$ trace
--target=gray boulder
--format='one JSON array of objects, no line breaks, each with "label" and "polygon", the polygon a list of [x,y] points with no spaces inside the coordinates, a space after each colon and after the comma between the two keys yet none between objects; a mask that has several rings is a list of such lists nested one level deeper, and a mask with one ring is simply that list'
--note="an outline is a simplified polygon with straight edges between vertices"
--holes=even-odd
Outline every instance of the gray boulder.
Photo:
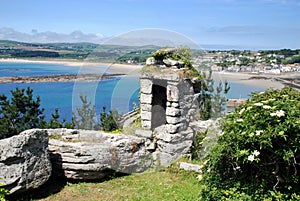
[{"label": "gray boulder", "polygon": [[148,59],[147,57],[146,64],[147,65],[155,65],[156,63],[156,61],[154,57],[149,57]]},{"label": "gray boulder", "polygon": [[48,151],[48,135],[46,130],[33,129],[35,130],[28,130],[23,132],[18,135],[5,139],[0,140],[0,182],[3,186],[10,191],[10,194],[17,192],[21,192],[33,189],[38,187],[45,183],[49,178],[51,174],[52,168]]},{"label": "gray boulder", "polygon": [[177,66],[175,67],[180,68],[184,67],[184,62],[178,60],[174,60],[169,58],[167,59],[163,59],[163,63],[168,67]]},{"label": "gray boulder", "polygon": [[49,139],[49,149],[53,165],[53,166],[58,171],[53,172],[62,172],[66,178],[80,180],[91,180],[100,179],[111,173],[111,171],[116,171],[124,173],[133,173],[142,172],[148,169],[152,163],[152,154],[146,150],[147,146],[151,144],[147,139],[134,136],[119,134],[110,134],[97,131],[78,130],[77,132],[71,132],[63,133],[60,139]]}]

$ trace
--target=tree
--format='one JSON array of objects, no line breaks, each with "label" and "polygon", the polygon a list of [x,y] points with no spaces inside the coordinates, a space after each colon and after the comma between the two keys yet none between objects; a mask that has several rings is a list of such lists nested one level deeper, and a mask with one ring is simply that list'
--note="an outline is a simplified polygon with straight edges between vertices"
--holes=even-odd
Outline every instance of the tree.
[{"label": "tree", "polygon": [[74,124],[69,122],[68,121],[67,123],[65,118],[61,121],[59,120],[60,116],[58,110],[58,108],[56,108],[54,113],[52,113],[49,123],[47,124],[47,128],[64,128],[62,127],[69,128],[74,128]]},{"label": "tree", "polygon": [[208,75],[205,73],[203,73],[203,78],[200,87],[200,98],[199,102],[200,116],[203,120],[206,120],[210,118],[211,117],[212,103],[212,94],[214,90],[213,85],[214,85],[214,81],[212,78],[212,71],[210,70]]},{"label": "tree", "polygon": [[86,96],[80,96],[80,97],[82,104],[81,108],[77,108],[77,113],[73,113],[73,117],[72,121],[75,127],[79,129],[94,130],[95,130],[99,129],[99,125],[96,118],[96,111],[95,106],[96,105],[92,106],[90,100],[89,102]]},{"label": "tree", "polygon": [[101,113],[100,114],[101,125],[101,129],[105,131],[113,131],[119,129],[118,123],[117,123],[119,119],[119,115],[117,111],[118,110],[110,110],[109,113],[106,113],[106,108],[107,107],[103,106],[103,109]]},{"label": "tree", "polygon": [[227,81],[225,81],[224,88],[222,82],[220,81],[218,86],[216,87],[216,91],[215,93],[214,85],[214,81],[212,78],[212,71],[210,70],[208,74],[204,73],[203,74],[203,79],[201,83],[200,90],[200,98],[199,102],[200,116],[203,120],[206,120],[210,118],[217,118],[222,116],[225,109],[226,98],[222,94],[226,95],[230,89],[230,88]]},{"label": "tree", "polygon": [[216,92],[213,94],[212,95],[212,107],[211,116],[212,118],[216,118],[221,117],[224,113],[226,105],[226,101],[227,101],[225,96],[223,96],[223,94],[226,95],[230,89],[230,87],[227,81],[226,80],[223,88],[223,82],[222,84],[221,80],[216,88]]},{"label": "tree", "polygon": [[33,90],[28,87],[25,92],[25,89],[18,89],[17,87],[15,91],[11,91],[12,97],[10,101],[4,94],[0,95],[0,138],[4,138],[16,135],[25,130],[33,128],[43,128],[47,125],[43,115],[44,109],[40,109],[40,96],[34,99],[33,94]]}]

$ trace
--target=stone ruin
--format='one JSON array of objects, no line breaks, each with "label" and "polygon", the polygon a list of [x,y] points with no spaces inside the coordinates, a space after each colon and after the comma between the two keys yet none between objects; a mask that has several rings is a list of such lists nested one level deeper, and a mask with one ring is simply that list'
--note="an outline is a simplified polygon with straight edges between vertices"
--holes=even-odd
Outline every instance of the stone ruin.
[{"label": "stone ruin", "polygon": [[[199,126],[199,117],[198,104],[200,83],[191,72],[190,68],[185,65],[183,61],[173,59],[169,56],[180,49],[168,48],[163,50],[167,57],[159,57],[162,59],[149,58],[140,77],[140,100],[142,129],[136,130],[135,136],[122,134],[111,134],[98,131],[91,131],[71,129],[34,129],[25,131],[18,135],[7,139],[0,140],[0,182],[12,193],[25,191],[38,187],[48,180],[51,174],[62,174],[65,178],[79,180],[87,180],[100,179],[114,171],[120,171],[126,173],[142,172],[153,166],[168,166],[177,159],[189,154],[192,146],[195,132]],[[47,135],[62,136],[57,139],[49,139]]]},{"label": "stone ruin", "polygon": [[[194,136],[194,131],[190,123],[199,119],[198,103],[199,97],[199,80],[189,73],[190,69],[184,65],[183,61],[179,61],[168,58],[162,58],[159,60],[152,57],[147,59],[145,69],[140,78],[140,98],[141,120],[143,129],[151,132],[154,145],[156,147],[154,157],[159,164],[159,165],[166,166],[175,160],[190,152]],[[180,50],[176,48],[168,48],[163,50],[166,55],[170,55]]]}]

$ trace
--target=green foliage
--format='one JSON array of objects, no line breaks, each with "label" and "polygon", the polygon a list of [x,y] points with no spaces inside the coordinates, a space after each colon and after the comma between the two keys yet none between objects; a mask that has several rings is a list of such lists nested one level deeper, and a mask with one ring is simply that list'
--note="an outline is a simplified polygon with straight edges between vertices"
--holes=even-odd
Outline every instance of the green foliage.
[{"label": "green foliage", "polygon": [[270,89],[262,93],[253,93],[251,99],[244,105],[240,107],[233,113],[227,115],[222,127],[223,135],[218,138],[218,142],[211,152],[204,176],[201,182],[203,187],[202,192],[202,200],[300,200],[300,188],[299,184],[300,160],[300,92],[290,88],[285,88],[279,91]]},{"label": "green foliage", "polygon": [[117,122],[119,121],[119,115],[117,111],[118,110],[110,110],[108,114],[106,111],[106,107],[104,106],[103,105],[103,110],[100,114],[101,125],[101,129],[105,131],[114,131],[119,130],[119,126]]},{"label": "green foliage", "polygon": [[81,102],[82,100],[82,104],[81,108],[77,108],[77,114],[73,114],[73,126],[79,129],[94,130],[114,131],[118,134],[120,132],[118,122],[120,118],[119,113],[115,110],[110,110],[108,114],[106,111],[106,107],[104,105],[102,111],[100,114],[100,119],[101,123],[100,124],[97,122],[95,105],[92,106],[90,101],[87,100],[87,97],[80,96]]},{"label": "green foliage", "polygon": [[300,51],[299,49],[294,50],[288,49],[282,49],[280,50],[265,50],[257,51],[263,56],[265,56],[269,54],[275,54],[284,55],[284,57],[290,57],[296,55],[300,53],[299,51]]},{"label": "green foliage", "polygon": [[163,61],[161,60],[169,58],[171,59],[184,62],[185,66],[185,67],[190,68],[192,67],[192,65],[190,61],[192,59],[192,55],[190,49],[188,48],[179,48],[175,49],[174,47],[174,51],[169,51],[170,48],[165,48],[156,51],[150,56],[154,57],[157,61]]},{"label": "green foliage", "polygon": [[75,128],[81,129],[92,130],[97,130],[99,129],[99,125],[97,121],[95,105],[93,106],[92,107],[90,100],[89,102],[86,96],[80,96],[80,101],[81,99],[82,104],[81,108],[77,108],[77,113],[73,113],[73,118],[72,122],[73,122]]},{"label": "green foliage", "polygon": [[50,120],[46,127],[49,128],[54,128],[52,129],[59,128],[74,128],[74,124],[72,123],[66,122],[66,119],[64,119],[61,121],[59,120],[60,116],[59,113],[58,108],[56,108],[54,113],[52,113]]},{"label": "green foliage", "polygon": [[9,191],[4,188],[1,188],[1,183],[0,185],[0,201],[6,201],[6,197],[5,199],[6,195],[8,195]]},{"label": "green foliage", "polygon": [[192,151],[192,158],[195,159],[200,159],[201,157],[203,146],[203,141],[206,136],[207,136],[207,132],[209,130],[206,130],[206,132],[202,133],[203,132],[196,132],[193,142]]},{"label": "green foliage", "polygon": [[300,63],[300,55],[295,55],[293,56],[292,56],[290,60],[284,60],[283,63],[285,64],[289,64]]},{"label": "green foliage", "polygon": [[214,94],[212,94],[212,105],[211,116],[212,118],[216,118],[220,117],[224,115],[226,101],[227,101],[225,96],[222,94],[225,94],[226,95],[230,89],[230,87],[227,81],[226,80],[223,88],[223,83],[220,81],[218,85],[215,90],[216,90]]},{"label": "green foliage", "polygon": [[200,88],[200,98],[199,103],[200,115],[201,119],[206,120],[212,118],[217,118],[223,116],[225,108],[226,98],[223,96],[226,95],[230,89],[230,88],[227,81],[225,81],[224,88],[222,82],[219,82],[219,84],[216,88],[215,92],[214,85],[214,81],[212,78],[212,71],[210,70],[208,74],[204,73],[203,73],[202,77],[203,77]]},{"label": "green foliage", "polygon": [[43,128],[46,126],[46,122],[44,119],[43,113],[44,109],[40,109],[40,97],[34,98],[33,95],[33,90],[28,87],[25,92],[25,89],[19,89],[17,87],[15,91],[11,91],[12,97],[10,101],[4,94],[0,95],[0,138],[10,137],[11,136],[16,135],[25,130],[33,128]]}]

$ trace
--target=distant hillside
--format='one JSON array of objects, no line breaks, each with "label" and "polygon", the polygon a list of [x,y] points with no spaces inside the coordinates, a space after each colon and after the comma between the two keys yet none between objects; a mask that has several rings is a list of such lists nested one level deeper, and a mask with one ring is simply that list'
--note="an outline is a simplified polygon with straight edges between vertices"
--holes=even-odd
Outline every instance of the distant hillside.
[{"label": "distant hillside", "polygon": [[151,53],[160,48],[161,47],[155,46],[130,46],[108,45],[104,45],[89,43],[28,43],[13,41],[4,40],[0,40],[0,58],[44,59],[60,59],[85,60],[103,62],[131,63],[137,64],[144,63],[146,59]]}]

